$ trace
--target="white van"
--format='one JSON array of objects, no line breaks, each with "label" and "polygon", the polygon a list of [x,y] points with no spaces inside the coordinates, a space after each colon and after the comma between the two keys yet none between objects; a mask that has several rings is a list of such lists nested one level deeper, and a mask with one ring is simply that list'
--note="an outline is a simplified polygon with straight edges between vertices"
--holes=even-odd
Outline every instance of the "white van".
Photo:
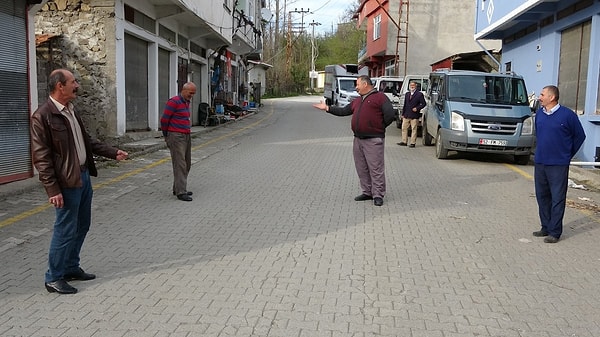
[{"label": "white van", "polygon": [[333,105],[342,107],[350,103],[354,99],[360,96],[356,91],[356,81],[359,76],[369,74],[369,69],[365,66],[353,64],[343,64],[339,65],[326,65],[325,68],[324,95],[325,101],[327,105]]},{"label": "white van", "polygon": [[391,102],[395,110],[403,108],[399,104],[399,98],[400,98],[398,94],[401,90],[404,81],[404,77],[384,76],[372,78],[372,82],[374,87],[379,91],[384,92]]},{"label": "white van", "polygon": [[407,75],[403,77],[388,76],[376,77],[372,78],[372,81],[374,88],[385,93],[392,103],[396,113],[396,127],[401,128],[402,122],[401,113],[404,103],[405,95],[409,90],[409,86],[410,82],[415,82],[417,85],[417,90],[425,93],[429,85],[429,74],[422,75]]}]

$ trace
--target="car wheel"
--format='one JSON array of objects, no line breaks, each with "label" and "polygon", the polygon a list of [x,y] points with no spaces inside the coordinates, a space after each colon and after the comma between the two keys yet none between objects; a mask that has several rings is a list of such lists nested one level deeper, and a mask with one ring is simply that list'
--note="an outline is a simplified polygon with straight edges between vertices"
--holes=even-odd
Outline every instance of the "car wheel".
[{"label": "car wheel", "polygon": [[433,144],[433,140],[432,136],[428,133],[427,128],[426,122],[427,121],[423,120],[422,127],[422,144],[426,146],[430,146]]},{"label": "car wheel", "polygon": [[436,139],[436,157],[439,159],[446,159],[448,156],[448,149],[444,147],[443,143],[442,134],[438,129],[438,131]]},{"label": "car wheel", "polygon": [[401,117],[397,116],[396,119],[396,127],[399,129],[401,129],[402,125],[402,121]]}]

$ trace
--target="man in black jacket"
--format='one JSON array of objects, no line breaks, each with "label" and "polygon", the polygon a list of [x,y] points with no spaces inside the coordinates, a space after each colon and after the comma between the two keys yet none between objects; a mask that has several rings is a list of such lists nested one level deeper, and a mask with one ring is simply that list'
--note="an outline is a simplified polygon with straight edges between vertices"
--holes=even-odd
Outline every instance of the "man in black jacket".
[{"label": "man in black jacket", "polygon": [[394,121],[395,117],[393,106],[385,94],[376,90],[373,86],[371,80],[368,76],[364,75],[357,78],[356,91],[362,96],[355,99],[344,107],[329,106],[322,102],[312,105],[316,108],[337,116],[347,116],[352,115],[351,128],[354,134],[353,149],[353,155],[362,193],[354,199],[357,201],[374,200],[374,206],[382,206],[386,188],[384,164],[384,150],[385,128]]},{"label": "man in black jacket", "polygon": [[408,128],[411,127],[411,137],[409,147],[414,148],[416,143],[418,122],[422,115],[421,111],[426,105],[423,93],[417,90],[417,82],[410,82],[409,87],[409,92],[406,93],[402,112],[402,141],[397,145],[405,146],[407,145],[408,137]]}]

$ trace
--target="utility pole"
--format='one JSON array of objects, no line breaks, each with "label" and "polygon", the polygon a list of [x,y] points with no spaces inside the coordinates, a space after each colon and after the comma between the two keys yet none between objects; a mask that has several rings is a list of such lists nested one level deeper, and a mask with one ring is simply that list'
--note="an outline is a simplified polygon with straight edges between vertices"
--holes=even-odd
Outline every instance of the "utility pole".
[{"label": "utility pole", "polygon": [[311,92],[314,92],[314,79],[318,78],[317,77],[317,74],[315,70],[315,57],[316,59],[315,50],[314,36],[315,30],[315,26],[321,25],[322,24],[313,20],[309,25],[313,26],[312,27],[311,51],[311,71],[309,74],[309,76]]},{"label": "utility pole", "polygon": [[309,13],[309,9],[308,7],[305,11],[302,7],[299,11],[296,7],[294,10],[295,11],[290,11],[290,13],[301,13],[301,22],[300,35],[304,30],[304,20],[303,22],[304,15],[305,13]]},{"label": "utility pole", "polygon": [[291,13],[293,12],[289,12],[288,14],[288,18],[287,27],[288,25],[287,34],[286,55],[286,66],[285,73],[286,79],[287,81],[290,71],[291,64],[292,44],[292,35],[291,28],[292,30],[291,21]]},{"label": "utility pole", "polygon": [[[289,12],[290,14],[293,13],[300,13],[301,15],[301,24],[298,36],[301,36],[304,30],[304,24],[303,17],[304,19],[304,14],[309,12],[309,8],[308,7],[305,11],[302,7],[299,11],[296,7],[294,10]],[[299,63],[302,64],[302,52],[300,49],[300,58]]]}]

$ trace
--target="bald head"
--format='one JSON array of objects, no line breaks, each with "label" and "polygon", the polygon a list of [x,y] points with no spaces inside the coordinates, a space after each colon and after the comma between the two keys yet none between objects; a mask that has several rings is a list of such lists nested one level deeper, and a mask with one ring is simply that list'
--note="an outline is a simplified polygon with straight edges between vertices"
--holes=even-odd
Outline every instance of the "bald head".
[{"label": "bald head", "polygon": [[192,82],[188,82],[184,84],[181,91],[181,95],[185,100],[190,101],[195,94],[196,92],[196,85]]}]

